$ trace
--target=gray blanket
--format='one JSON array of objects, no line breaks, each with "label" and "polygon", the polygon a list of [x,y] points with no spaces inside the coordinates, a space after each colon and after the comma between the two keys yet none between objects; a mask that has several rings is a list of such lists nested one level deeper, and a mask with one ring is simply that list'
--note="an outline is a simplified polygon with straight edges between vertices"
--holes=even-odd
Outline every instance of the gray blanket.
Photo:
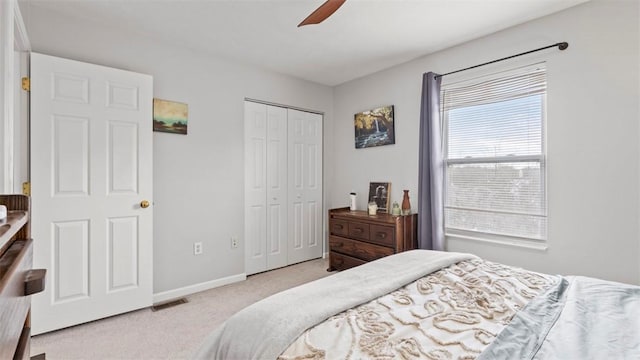
[{"label": "gray blanket", "polygon": [[640,359],[640,287],[636,286],[583,277],[566,277],[529,303],[523,310],[517,313],[510,323],[476,360],[517,359],[529,360],[560,359]]},{"label": "gray blanket", "polygon": [[196,359],[275,359],[299,336],[307,329],[334,315],[379,297],[435,271],[464,260],[475,258],[473,255],[422,250],[414,250],[383,258],[277,294],[260,301],[238,312],[207,338],[195,356]]}]

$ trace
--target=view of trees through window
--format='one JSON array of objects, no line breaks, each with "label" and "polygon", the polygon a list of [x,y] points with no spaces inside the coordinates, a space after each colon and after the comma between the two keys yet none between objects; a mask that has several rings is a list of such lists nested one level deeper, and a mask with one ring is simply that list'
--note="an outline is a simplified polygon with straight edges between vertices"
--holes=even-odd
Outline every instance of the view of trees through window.
[{"label": "view of trees through window", "polygon": [[543,135],[545,92],[508,97],[508,91],[505,98],[464,106],[445,108],[444,115],[446,133],[445,228],[451,229],[540,240],[545,240],[547,230],[545,194]]}]

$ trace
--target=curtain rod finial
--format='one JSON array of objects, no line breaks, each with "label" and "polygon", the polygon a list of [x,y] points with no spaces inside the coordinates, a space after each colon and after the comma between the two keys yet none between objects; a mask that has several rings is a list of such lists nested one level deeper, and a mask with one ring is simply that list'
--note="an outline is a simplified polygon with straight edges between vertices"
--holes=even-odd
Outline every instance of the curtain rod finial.
[{"label": "curtain rod finial", "polygon": [[566,42],[561,42],[557,44],[559,49],[560,50],[564,50],[568,48],[569,44]]}]

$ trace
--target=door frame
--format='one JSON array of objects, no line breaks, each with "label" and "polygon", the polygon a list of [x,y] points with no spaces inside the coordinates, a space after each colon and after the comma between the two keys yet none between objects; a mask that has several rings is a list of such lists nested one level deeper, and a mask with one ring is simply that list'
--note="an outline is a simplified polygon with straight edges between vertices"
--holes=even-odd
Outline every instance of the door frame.
[{"label": "door frame", "polygon": [[[14,175],[14,161],[24,161],[25,156],[16,157],[16,153],[20,154],[26,144],[22,144],[23,135],[20,139],[15,139],[15,127],[23,125],[15,120],[14,111],[16,100],[16,94],[21,85],[16,83],[14,51],[26,53],[26,58],[21,56],[20,70],[23,74],[28,72],[28,55],[31,50],[31,46],[21,12],[16,0],[2,0],[0,4],[0,82],[0,105],[1,112],[0,121],[0,127],[3,131],[0,137],[0,193],[13,193],[16,188],[16,179]],[[20,122],[28,122],[28,104],[28,100],[21,99],[20,104],[22,108]]]}]

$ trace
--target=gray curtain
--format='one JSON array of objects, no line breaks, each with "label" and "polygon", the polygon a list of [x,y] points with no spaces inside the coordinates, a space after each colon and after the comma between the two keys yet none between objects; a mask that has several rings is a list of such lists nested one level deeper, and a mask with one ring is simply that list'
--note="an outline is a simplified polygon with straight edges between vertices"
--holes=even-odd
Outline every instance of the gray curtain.
[{"label": "gray curtain", "polygon": [[444,250],[444,202],[443,198],[444,178],[444,167],[442,151],[442,128],[440,118],[440,95],[441,77],[431,71],[423,75],[420,123],[419,162],[418,209],[418,245],[420,249]]}]

